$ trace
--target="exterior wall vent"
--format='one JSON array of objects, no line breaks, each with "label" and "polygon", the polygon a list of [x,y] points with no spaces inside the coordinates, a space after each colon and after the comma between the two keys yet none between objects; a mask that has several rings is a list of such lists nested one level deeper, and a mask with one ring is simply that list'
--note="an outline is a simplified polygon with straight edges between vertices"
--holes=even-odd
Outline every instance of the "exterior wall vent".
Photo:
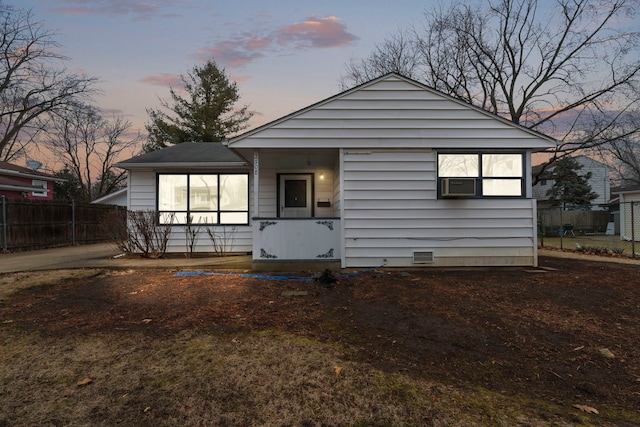
[{"label": "exterior wall vent", "polygon": [[433,263],[434,261],[434,256],[432,251],[416,251],[414,252],[413,253],[413,263],[416,264],[420,264]]}]

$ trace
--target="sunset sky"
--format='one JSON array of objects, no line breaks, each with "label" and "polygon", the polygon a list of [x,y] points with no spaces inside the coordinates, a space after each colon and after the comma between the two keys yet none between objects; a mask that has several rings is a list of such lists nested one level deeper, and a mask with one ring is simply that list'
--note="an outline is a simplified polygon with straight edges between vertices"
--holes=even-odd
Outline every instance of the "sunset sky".
[{"label": "sunset sky", "polygon": [[238,83],[242,102],[255,112],[249,127],[255,127],[340,92],[339,81],[348,60],[366,57],[385,36],[409,25],[422,23],[424,10],[431,8],[438,0],[327,0],[321,1],[279,0],[240,0],[236,1],[198,0],[4,0],[7,4],[31,10],[36,20],[43,21],[46,27],[58,31],[57,41],[62,45],[62,53],[69,57],[68,69],[100,78],[103,95],[96,98],[96,102],[107,114],[116,113],[130,120],[135,130],[143,130],[148,118],[146,108],[160,108],[158,98],[169,99],[169,86],[178,87],[179,76],[213,57]]}]

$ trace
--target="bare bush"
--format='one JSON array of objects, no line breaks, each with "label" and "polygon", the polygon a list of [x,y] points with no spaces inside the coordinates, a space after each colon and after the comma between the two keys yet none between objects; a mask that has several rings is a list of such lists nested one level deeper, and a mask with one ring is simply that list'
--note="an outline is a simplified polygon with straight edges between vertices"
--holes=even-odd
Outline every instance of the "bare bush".
[{"label": "bare bush", "polygon": [[128,211],[126,223],[114,220],[105,222],[104,228],[108,228],[109,235],[119,250],[126,254],[135,254],[145,258],[159,258],[165,255],[172,224],[175,216],[171,215],[169,223],[164,224],[160,224],[158,220],[158,213],[153,210],[146,210],[144,211]]},{"label": "bare bush", "polygon": [[235,241],[235,236],[238,229],[234,226],[230,228],[223,227],[218,231],[211,228],[206,229],[212,244],[214,254],[219,257],[223,257],[227,255],[230,249],[232,248]]},{"label": "bare bush", "polygon": [[193,216],[187,216],[187,222],[185,226],[185,233],[186,247],[187,251],[185,254],[187,258],[191,257],[194,251],[197,240],[199,235],[200,229],[200,224],[193,224]]}]

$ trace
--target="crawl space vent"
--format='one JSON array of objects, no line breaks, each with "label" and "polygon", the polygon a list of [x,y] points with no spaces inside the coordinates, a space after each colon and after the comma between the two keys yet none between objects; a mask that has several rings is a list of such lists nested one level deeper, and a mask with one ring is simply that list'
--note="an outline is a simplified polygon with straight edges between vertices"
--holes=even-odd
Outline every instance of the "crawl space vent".
[{"label": "crawl space vent", "polygon": [[413,263],[415,264],[419,264],[432,263],[434,260],[433,252],[431,251],[415,251],[417,252],[413,252]]}]

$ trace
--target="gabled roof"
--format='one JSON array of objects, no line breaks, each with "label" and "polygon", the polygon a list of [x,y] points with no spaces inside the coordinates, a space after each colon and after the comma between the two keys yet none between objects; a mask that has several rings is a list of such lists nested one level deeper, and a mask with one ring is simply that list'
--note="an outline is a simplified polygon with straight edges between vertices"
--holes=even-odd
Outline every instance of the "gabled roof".
[{"label": "gabled roof", "polygon": [[[387,123],[398,117],[397,123],[405,122],[407,117],[415,124],[421,121],[430,125],[416,126],[410,129],[417,136],[413,140],[428,137],[435,139],[445,129],[457,129],[450,125],[451,120],[457,117],[453,115],[447,116],[442,113],[440,118],[434,114],[423,119],[418,115],[425,112],[438,112],[437,104],[446,104],[443,111],[455,111],[461,123],[472,114],[471,120],[477,122],[479,118],[490,119],[495,122],[499,122],[503,129],[511,128],[528,135],[529,141],[536,140],[535,148],[551,148],[557,142],[552,138],[470,104],[396,73],[389,73],[328,98],[234,137],[223,143],[233,148],[243,148],[249,146],[240,142],[255,136],[276,141],[283,135],[283,140],[290,137],[295,126],[288,122],[303,121],[309,120],[319,122],[320,113],[334,121],[342,119],[335,115],[331,117],[331,111],[375,111],[377,116]],[[369,119],[373,130],[381,130],[382,138],[388,140],[393,132],[399,132],[398,140],[411,138],[406,132],[402,135],[402,124],[389,126],[385,128],[376,121],[373,115]],[[333,136],[323,138],[319,127],[312,129],[312,125],[308,128],[316,131],[315,135],[309,131],[309,138],[295,137],[298,145],[302,140],[307,145],[312,139],[320,146]],[[384,99],[385,93],[391,93],[394,89],[385,86],[393,84],[407,97],[390,98]],[[388,106],[393,107],[392,113],[385,118],[378,113]],[[412,116],[397,114],[401,111],[409,111],[419,105]],[[382,95],[381,99],[373,99],[369,96],[374,91]],[[436,128],[439,121],[445,123],[440,128]],[[510,137],[503,131],[503,139]],[[490,136],[482,142],[486,146]],[[398,83],[405,83],[402,87]]]},{"label": "gabled roof", "polygon": [[219,142],[195,142],[193,143],[182,143],[174,145],[155,151],[143,154],[118,163],[114,166],[129,170],[138,169],[160,168],[167,169],[179,169],[210,168],[214,167],[223,168],[232,168],[245,167],[248,163],[238,155],[223,145]]},{"label": "gabled roof", "polygon": [[118,205],[121,198],[124,198],[126,202],[128,187],[125,187],[103,196],[90,202],[93,204],[113,204]]},{"label": "gabled roof", "polygon": [[53,175],[52,175],[41,172],[25,167],[20,166],[4,161],[0,161],[0,175],[9,176],[16,176],[24,178],[28,178],[37,179],[45,181],[65,181]]}]

